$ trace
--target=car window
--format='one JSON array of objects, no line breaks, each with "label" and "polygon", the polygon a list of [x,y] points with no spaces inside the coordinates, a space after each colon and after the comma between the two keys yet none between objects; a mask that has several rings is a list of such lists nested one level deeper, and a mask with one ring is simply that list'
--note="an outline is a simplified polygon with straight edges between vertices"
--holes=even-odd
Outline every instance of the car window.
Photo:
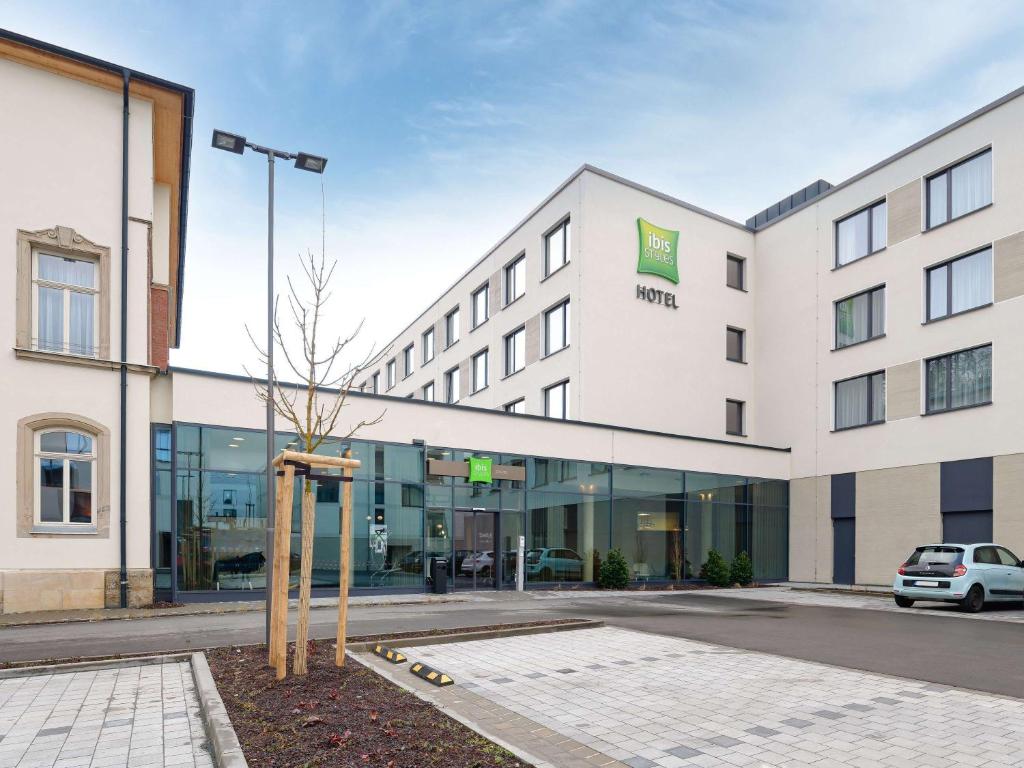
[{"label": "car window", "polygon": [[962,562],[964,550],[956,547],[940,546],[919,547],[908,559],[906,565],[912,566],[919,565],[937,565],[958,564]]},{"label": "car window", "polygon": [[997,547],[996,550],[1001,564],[1011,566],[1017,566],[1019,563],[1019,559],[1008,550],[1002,547]]},{"label": "car window", "polygon": [[994,547],[986,546],[976,548],[974,552],[973,561],[977,564],[999,564],[999,559]]}]

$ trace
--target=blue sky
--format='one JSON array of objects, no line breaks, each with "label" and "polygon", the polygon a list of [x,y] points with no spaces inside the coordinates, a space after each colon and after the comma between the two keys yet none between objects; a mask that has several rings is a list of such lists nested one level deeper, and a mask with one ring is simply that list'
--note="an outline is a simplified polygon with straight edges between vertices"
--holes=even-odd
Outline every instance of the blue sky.
[{"label": "blue sky", "polygon": [[[386,0],[341,3],[63,2],[0,0],[1,26],[192,86],[197,92],[182,349],[171,354],[175,365],[235,371],[251,360],[243,325],[262,326],[264,309],[265,163],[255,156],[236,157],[208,147],[213,126],[241,133],[260,143],[329,157],[324,183],[327,252],[340,262],[336,312],[330,317],[340,334],[365,317],[362,342],[387,342],[577,166],[591,163],[739,221],[819,177],[836,183],[1024,83],[1024,6],[1019,2],[733,2],[693,3],[556,0],[549,2],[441,2]],[[297,256],[320,246],[321,190],[319,177],[278,166],[277,280],[298,272]]]}]

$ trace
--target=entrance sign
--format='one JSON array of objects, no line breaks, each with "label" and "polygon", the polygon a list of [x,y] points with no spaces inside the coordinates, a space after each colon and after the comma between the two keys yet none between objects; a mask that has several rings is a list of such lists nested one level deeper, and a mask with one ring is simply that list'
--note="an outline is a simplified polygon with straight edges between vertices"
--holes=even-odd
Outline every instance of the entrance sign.
[{"label": "entrance sign", "polygon": [[491,458],[485,458],[471,457],[468,459],[469,467],[469,483],[485,483],[490,484],[492,481],[492,466],[493,462]]},{"label": "entrance sign", "polygon": [[[429,475],[465,478],[470,478],[470,470],[469,463],[465,461],[449,461],[437,459],[428,459],[427,466],[427,471]],[[525,481],[526,477],[525,466],[491,464],[491,478],[489,482],[500,480]]]},{"label": "entrance sign", "polygon": [[679,231],[665,229],[657,226],[641,218],[637,219],[639,235],[639,251],[637,272],[658,275],[678,285],[679,280],[678,269],[678,247]]}]

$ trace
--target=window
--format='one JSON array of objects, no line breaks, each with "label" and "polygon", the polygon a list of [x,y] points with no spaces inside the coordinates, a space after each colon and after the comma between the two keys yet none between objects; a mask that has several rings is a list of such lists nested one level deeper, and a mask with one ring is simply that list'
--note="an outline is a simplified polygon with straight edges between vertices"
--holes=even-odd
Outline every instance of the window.
[{"label": "window", "polygon": [[489,316],[488,298],[489,286],[486,284],[472,294],[472,321],[474,329],[485,323]]},{"label": "window", "polygon": [[403,378],[408,378],[414,371],[414,347],[412,343],[403,350]]},{"label": "window", "polygon": [[526,336],[525,327],[521,327],[506,336],[504,340],[505,368],[505,377],[525,368],[525,338]]},{"label": "window", "polygon": [[745,259],[731,254],[727,254],[727,286],[740,290],[745,290]]},{"label": "window", "polygon": [[34,349],[85,356],[95,356],[97,345],[97,265],[95,261],[36,252],[33,267],[33,307]]},{"label": "window", "polygon": [[569,262],[571,246],[570,221],[567,219],[546,235],[544,241],[544,273],[545,277],[556,271]]},{"label": "window", "polygon": [[991,403],[991,344],[962,351],[926,361],[926,413],[934,413]]},{"label": "window", "polygon": [[459,340],[459,325],[460,315],[459,308],[456,308],[445,316],[446,342],[446,348],[451,346]]},{"label": "window", "polygon": [[567,300],[544,313],[545,347],[545,355],[549,355],[568,346],[570,338],[569,331],[569,301]]},{"label": "window", "polygon": [[745,331],[741,329],[731,327],[727,327],[727,337],[726,354],[727,360],[737,362],[744,362]]},{"label": "window", "polygon": [[525,294],[525,269],[526,263],[525,254],[522,254],[511,263],[504,268],[505,282],[505,305],[509,304]]},{"label": "window", "polygon": [[835,346],[837,349],[885,335],[885,286],[881,286],[835,302]]},{"label": "window", "polygon": [[992,269],[992,247],[987,247],[982,250],[955,259],[927,270],[927,320],[934,320],[950,316],[992,303],[993,290]]},{"label": "window", "polygon": [[744,436],[744,407],[745,405],[743,401],[728,399],[726,401],[726,432],[731,435]]},{"label": "window", "polygon": [[506,413],[519,414],[525,414],[525,398],[520,398],[504,405],[503,409]]},{"label": "window", "polygon": [[445,375],[445,402],[449,404],[457,403],[459,399],[460,381],[460,369],[457,367],[448,371]]},{"label": "window", "polygon": [[985,151],[967,160],[929,177],[926,181],[927,208],[927,227],[931,228],[947,222],[990,204],[992,200],[992,178],[991,149]]},{"label": "window", "polygon": [[90,435],[68,430],[46,430],[35,433],[35,522],[40,525],[55,524],[94,524],[94,508],[93,497],[95,458],[94,438]]},{"label": "window", "polygon": [[836,430],[885,422],[885,375],[883,371],[836,382],[834,386],[835,400],[835,417],[834,422]]},{"label": "window", "polygon": [[376,394],[380,394],[380,373],[376,371],[371,378],[371,389],[372,393]]},{"label": "window", "polygon": [[396,359],[391,359],[386,365],[386,385],[388,390],[392,389],[396,383]]},{"label": "window", "polygon": [[882,201],[838,221],[836,225],[836,266],[843,266],[880,250],[886,246],[887,234],[886,202]]},{"label": "window", "polygon": [[434,329],[430,328],[422,334],[422,360],[423,364],[429,363],[434,357]]},{"label": "window", "polygon": [[472,388],[474,393],[480,391],[488,386],[488,352],[486,349],[473,356],[472,361]]},{"label": "window", "polygon": [[422,400],[429,402],[433,402],[435,398],[434,393],[434,382],[432,381],[422,386]]},{"label": "window", "polygon": [[544,415],[550,418],[563,419],[568,419],[570,414],[569,403],[569,382],[565,381],[547,388],[544,391]]}]

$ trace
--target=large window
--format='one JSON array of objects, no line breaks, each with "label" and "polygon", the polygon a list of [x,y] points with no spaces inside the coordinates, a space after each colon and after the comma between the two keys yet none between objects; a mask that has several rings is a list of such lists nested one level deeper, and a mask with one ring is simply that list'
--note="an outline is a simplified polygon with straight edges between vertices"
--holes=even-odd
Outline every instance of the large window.
[{"label": "large window", "polygon": [[837,349],[885,335],[885,286],[881,286],[835,302],[835,345]]},{"label": "large window", "polygon": [[953,315],[991,303],[993,295],[992,264],[992,250],[990,246],[979,251],[927,269],[927,319],[934,320]]},{"label": "large window", "polygon": [[474,393],[480,391],[488,386],[488,350],[485,349],[472,357],[472,389]]},{"label": "large window", "polygon": [[414,371],[414,346],[410,343],[403,351],[403,378],[409,377]]},{"label": "large window", "polygon": [[93,491],[95,474],[95,439],[90,435],[74,431],[57,429],[38,431],[35,436],[35,522],[40,525],[57,524],[94,525]]},{"label": "large window", "polygon": [[947,222],[990,204],[992,200],[992,160],[991,149],[985,151],[967,160],[929,177],[926,182],[927,206],[927,227],[931,228]]},{"label": "large window", "polygon": [[451,346],[459,340],[459,333],[460,311],[456,308],[447,314],[445,318],[446,340],[446,348]]},{"label": "large window", "polygon": [[376,394],[380,394],[380,375],[379,371],[373,374],[371,378],[371,389],[372,393]]},{"label": "large window", "polygon": [[429,402],[433,402],[435,398],[434,391],[434,382],[432,381],[425,384],[422,388],[422,400]]},{"label": "large window", "polygon": [[566,419],[570,418],[569,394],[569,382],[565,381],[547,388],[544,391],[544,415],[551,418],[562,419]]},{"label": "large window", "polygon": [[505,376],[509,376],[525,367],[525,338],[526,336],[525,327],[521,327],[506,336],[504,340],[505,370]]},{"label": "large window", "polygon": [[727,254],[727,286],[740,290],[745,290],[745,259],[731,254]]},{"label": "large window", "polygon": [[507,403],[503,406],[503,410],[507,413],[520,414],[525,414],[526,410],[525,403],[525,398],[520,398],[511,402]]},{"label": "large window", "polygon": [[457,403],[459,399],[460,381],[460,369],[456,367],[445,373],[445,402],[451,404]]},{"label": "large window", "polygon": [[525,272],[526,260],[525,254],[520,256],[504,268],[505,287],[504,298],[506,305],[511,303],[520,297],[525,294]]},{"label": "large window", "polygon": [[836,222],[836,266],[842,266],[883,249],[886,245],[887,235],[886,202],[882,201]]},{"label": "large window", "polygon": [[727,360],[741,363],[745,361],[745,331],[741,329],[730,327],[726,327],[726,334],[727,339],[726,350],[726,356]]},{"label": "large window", "polygon": [[569,262],[571,250],[571,242],[570,221],[567,219],[544,237],[544,273],[545,277],[556,271]]},{"label": "large window", "polygon": [[991,344],[935,358],[926,361],[926,413],[933,413],[991,403]]},{"label": "large window", "polygon": [[738,400],[726,399],[726,433],[732,435],[741,436],[745,436],[745,403]]},{"label": "large window", "polygon": [[39,252],[34,257],[33,274],[34,299],[33,308],[34,347],[40,350],[94,357],[97,346],[97,305],[98,301],[97,264],[94,260],[72,258]]},{"label": "large window", "polygon": [[429,363],[434,357],[435,352],[434,345],[434,329],[432,327],[422,334],[422,356],[423,364]]},{"label": "large window", "polygon": [[472,325],[474,329],[480,326],[488,319],[489,313],[488,301],[489,289],[487,283],[472,294],[471,300],[472,310]]},{"label": "large window", "polygon": [[569,321],[570,321],[569,301],[567,300],[544,313],[545,347],[545,355],[549,355],[568,346],[570,341]]},{"label": "large window", "polygon": [[386,365],[386,385],[388,390],[392,389],[396,384],[396,359],[391,359]]},{"label": "large window", "polygon": [[835,430],[885,422],[885,372],[877,372],[836,382],[834,386],[835,400]]}]

